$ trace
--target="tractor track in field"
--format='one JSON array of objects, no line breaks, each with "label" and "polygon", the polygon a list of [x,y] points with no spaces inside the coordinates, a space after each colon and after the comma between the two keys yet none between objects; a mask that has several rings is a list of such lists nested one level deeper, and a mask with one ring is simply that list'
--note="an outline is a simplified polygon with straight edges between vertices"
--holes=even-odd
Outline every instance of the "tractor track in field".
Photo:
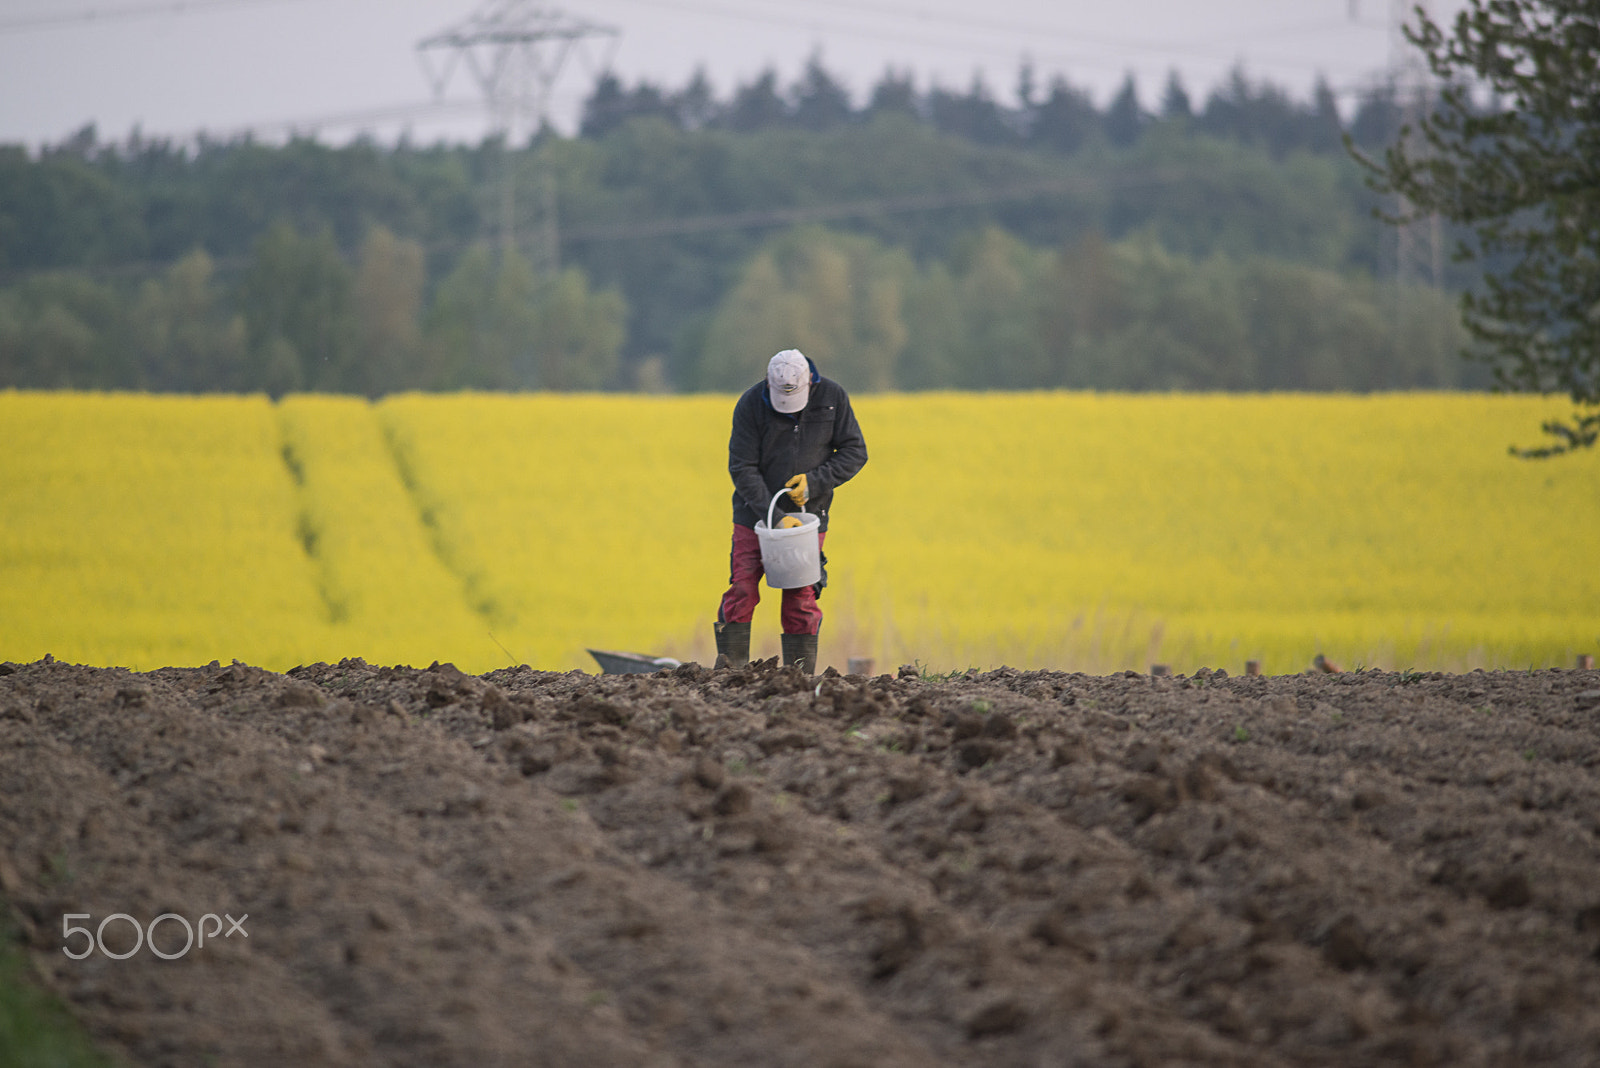
[{"label": "tractor track in field", "polygon": [[[1341,674],[1265,678],[1096,676],[1006,669],[945,679],[802,675],[769,662],[714,672],[692,664],[650,677],[375,667],[353,660],[274,673],[241,664],[137,673],[46,662],[0,665],[0,887],[37,972],[105,1048],[135,1064],[663,1065],[1590,1065],[1600,1049],[1600,672]],[[81,961],[64,954],[63,916],[92,927],[117,912],[144,924],[158,916],[247,915],[247,936],[218,937],[169,961],[134,943],[130,924],[118,919]],[[175,955],[183,932],[170,920],[150,937]]]}]

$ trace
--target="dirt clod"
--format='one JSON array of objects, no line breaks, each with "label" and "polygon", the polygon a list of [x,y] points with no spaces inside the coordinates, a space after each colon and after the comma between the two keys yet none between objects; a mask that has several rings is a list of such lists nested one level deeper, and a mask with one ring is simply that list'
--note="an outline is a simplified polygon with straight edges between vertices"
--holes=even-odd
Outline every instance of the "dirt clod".
[{"label": "dirt clod", "polygon": [[693,769],[694,780],[701,786],[709,790],[718,790],[723,784],[726,774],[723,764],[718,760],[706,754],[701,754],[695,758]]},{"label": "dirt clod", "polygon": [[969,1037],[978,1038],[1011,1033],[1023,1026],[1027,1019],[1027,1010],[1013,998],[1002,998],[983,1007],[967,1019],[966,1027]]},{"label": "dirt clod", "polygon": [[1490,906],[1496,909],[1511,909],[1526,906],[1532,899],[1531,889],[1526,875],[1521,872],[1512,872],[1496,877],[1485,893],[1485,897]]}]

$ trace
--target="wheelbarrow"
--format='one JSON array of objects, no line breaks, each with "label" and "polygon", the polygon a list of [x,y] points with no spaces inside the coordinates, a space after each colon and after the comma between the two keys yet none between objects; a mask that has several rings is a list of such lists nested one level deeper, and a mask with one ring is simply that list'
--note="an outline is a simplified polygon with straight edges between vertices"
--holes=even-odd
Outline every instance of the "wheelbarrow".
[{"label": "wheelbarrow", "polygon": [[591,649],[586,649],[599,664],[603,674],[618,674],[651,673],[681,666],[682,661],[669,657],[653,657],[643,654],[628,652]]}]

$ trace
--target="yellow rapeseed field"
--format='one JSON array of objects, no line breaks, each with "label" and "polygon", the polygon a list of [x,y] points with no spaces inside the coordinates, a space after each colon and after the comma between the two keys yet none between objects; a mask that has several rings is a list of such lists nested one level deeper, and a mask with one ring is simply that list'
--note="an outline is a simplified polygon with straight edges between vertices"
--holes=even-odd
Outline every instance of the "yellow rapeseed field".
[{"label": "yellow rapeseed field", "polygon": [[282,463],[275,408],[262,397],[197,399],[152,396],[0,392],[0,659],[32,660],[49,653],[63,660],[143,668],[232,658],[284,666],[329,641],[321,598],[299,542],[294,487]]},{"label": "yellow rapeseed field", "polygon": [[725,467],[731,399],[472,394],[453,397],[405,395],[381,403],[379,413],[423,513],[435,527],[440,555],[464,581],[469,599],[498,643],[519,661],[550,667],[595,667],[585,648],[638,650],[706,659],[716,601],[726,583],[731,491]]},{"label": "yellow rapeseed field", "polygon": [[944,662],[1087,665],[1096,671],[1166,662],[1181,670],[1209,664],[1237,671],[1250,658],[1277,672],[1302,670],[1318,650],[1346,666],[1442,666],[1562,664],[1600,644],[1600,537],[1600,455],[1533,463],[1508,458],[1507,449],[1560,407],[1534,398],[1452,394],[1330,395],[1143,395],[1048,394],[975,397],[949,395],[866,398],[859,407],[877,454],[840,510],[841,583],[874,647],[899,656],[935,648]]},{"label": "yellow rapeseed field", "polygon": [[[882,668],[916,660],[934,671],[1000,664],[1106,671],[1164,662],[1181,671],[1261,660],[1269,674],[1303,670],[1317,651],[1347,666],[1446,668],[1562,664],[1600,648],[1600,577],[1593,560],[1600,520],[1600,455],[1527,463],[1506,456],[1559,402],[1478,395],[1124,395],[1044,393],[879,395],[856,398],[872,461],[835,499],[822,660],[872,655]],[[402,395],[374,404],[355,398],[164,397],[0,392],[0,659],[57,658],[144,668],[234,657],[276,668],[352,655],[383,663],[445,660],[478,671],[513,662],[595,670],[585,646],[710,659],[710,622],[727,576],[730,488],[724,462],[732,397]],[[777,651],[777,591],[764,591],[755,647],[762,656]]]},{"label": "yellow rapeseed field", "polygon": [[300,488],[300,529],[335,638],[314,657],[361,656],[369,662],[427,664],[439,656],[484,661],[500,661],[496,648],[463,595],[463,583],[438,558],[414,500],[403,483],[373,406],[358,397],[290,396],[279,405],[285,463]]}]

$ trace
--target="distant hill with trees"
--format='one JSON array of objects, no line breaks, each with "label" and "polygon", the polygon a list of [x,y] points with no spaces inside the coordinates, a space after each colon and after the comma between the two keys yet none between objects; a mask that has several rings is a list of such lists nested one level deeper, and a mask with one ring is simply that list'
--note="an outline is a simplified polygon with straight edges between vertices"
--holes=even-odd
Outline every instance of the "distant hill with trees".
[{"label": "distant hill with trees", "polygon": [[[719,100],[701,75],[678,90],[600,77],[573,138],[545,132],[525,146],[288,142],[99,142],[92,129],[37,153],[0,146],[0,386],[204,390],[337,390],[375,395],[405,389],[735,389],[758,373],[770,350],[799,344],[854,388],[1360,389],[1482,386],[1488,376],[1455,356],[1463,341],[1447,293],[1397,287],[1383,277],[1385,231],[1342,137],[1379,149],[1397,126],[1392,94],[1372,93],[1345,125],[1325,84],[1306,103],[1237,72],[1197,106],[1175,75],[1149,111],[1130,78],[1103,110],[1063,79],[1040,86],[1026,67],[1007,105],[979,81],[963,92],[918,90],[909,76],[889,71],[859,107],[817,59],[787,88],[770,71]],[[554,184],[560,239],[559,270],[538,271],[528,245],[546,183]],[[499,243],[500,190],[509,170],[518,190],[517,247]]]}]

